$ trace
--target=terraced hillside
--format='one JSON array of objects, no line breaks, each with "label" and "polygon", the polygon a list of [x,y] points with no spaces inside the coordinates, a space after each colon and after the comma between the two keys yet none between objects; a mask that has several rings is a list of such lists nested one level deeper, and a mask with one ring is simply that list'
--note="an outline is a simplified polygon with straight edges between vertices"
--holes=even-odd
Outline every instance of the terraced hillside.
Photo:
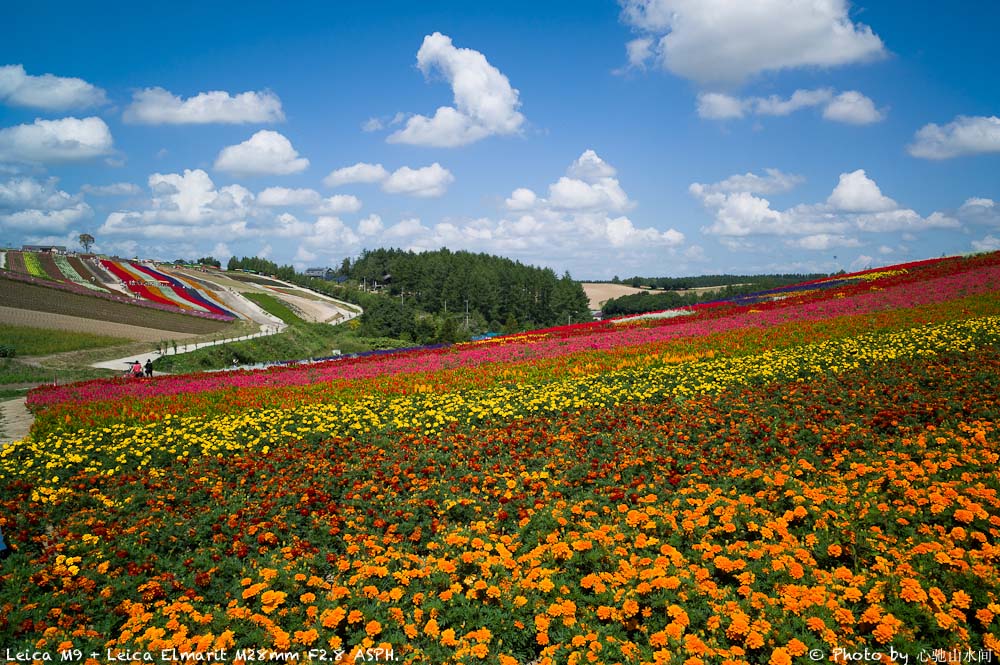
[{"label": "terraced hillside", "polygon": [[53,289],[45,285],[10,279],[0,276],[0,306],[11,307],[145,327],[160,330],[197,334],[209,334],[225,330],[229,324],[224,320],[192,316],[181,313],[137,305],[132,303],[94,296],[87,293],[78,293]]}]

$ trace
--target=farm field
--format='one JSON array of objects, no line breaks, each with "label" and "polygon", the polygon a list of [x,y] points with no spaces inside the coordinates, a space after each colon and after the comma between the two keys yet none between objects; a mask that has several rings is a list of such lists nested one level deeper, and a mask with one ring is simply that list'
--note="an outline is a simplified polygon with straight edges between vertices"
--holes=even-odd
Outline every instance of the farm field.
[{"label": "farm field", "polygon": [[909,264],[817,281],[734,303],[699,305],[680,318],[574,325],[471,343],[264,371],[161,377],[139,383],[104,380],[33,390],[27,402],[37,415],[32,437],[0,450],[0,526],[19,550],[0,567],[0,632],[13,649],[98,651],[94,664],[130,653],[173,649],[205,655],[225,649],[230,662],[252,662],[243,648],[352,661],[360,649],[389,648],[397,659],[411,662],[781,664],[831,660],[839,650],[930,654],[934,649],[999,650],[1000,434],[1000,253]]}]

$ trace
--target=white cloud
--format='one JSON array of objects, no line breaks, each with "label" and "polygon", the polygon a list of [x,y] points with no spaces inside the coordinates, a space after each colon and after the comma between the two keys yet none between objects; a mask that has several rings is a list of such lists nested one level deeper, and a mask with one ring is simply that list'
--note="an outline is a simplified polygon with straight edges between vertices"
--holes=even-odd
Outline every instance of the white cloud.
[{"label": "white cloud", "polygon": [[992,235],[987,235],[980,241],[972,241],[971,245],[975,251],[982,252],[996,251],[1000,249],[1000,238]]},{"label": "white cloud", "polygon": [[416,218],[408,218],[401,221],[385,230],[383,234],[383,238],[397,239],[408,238],[426,233],[430,230],[422,224],[420,219]]},{"label": "white cloud", "polygon": [[538,200],[536,194],[531,190],[527,188],[517,188],[512,193],[510,197],[506,199],[505,204],[508,209],[513,210],[524,210],[533,208]]},{"label": "white cloud", "polygon": [[454,180],[454,175],[436,162],[426,167],[415,169],[408,167],[402,167],[396,170],[383,181],[382,188],[386,193],[403,194],[420,197],[438,197],[443,195]]},{"label": "white cloud", "polygon": [[793,174],[786,174],[775,168],[768,168],[764,170],[766,175],[762,176],[749,172],[745,174],[731,176],[720,182],[701,186],[706,193],[731,192],[746,192],[758,194],[774,194],[789,191],[806,180],[802,176]]},{"label": "white cloud", "polygon": [[0,161],[8,161],[41,164],[51,164],[87,160],[111,154],[113,141],[109,128],[100,118],[92,117],[81,119],[70,117],[57,120],[36,119],[33,124],[26,124],[0,129]]},{"label": "white cloud", "polygon": [[815,234],[796,239],[786,241],[785,246],[817,251],[840,247],[858,247],[862,245],[858,239],[849,237],[843,235],[825,234]]},{"label": "white cloud", "polygon": [[352,166],[333,170],[322,182],[328,187],[335,187],[347,184],[360,183],[376,183],[385,180],[390,173],[380,164],[372,164],[360,162]]},{"label": "white cloud", "polygon": [[570,177],[593,183],[609,178],[613,178],[617,173],[615,169],[600,158],[595,151],[588,149],[568,168],[567,173]]},{"label": "white cloud", "polygon": [[153,174],[147,179],[152,196],[144,209],[115,211],[109,214],[97,233],[112,235],[127,235],[174,240],[189,239],[217,239],[221,237],[233,240],[249,235],[248,220],[258,214],[253,193],[239,185],[230,185],[217,189],[205,170],[185,170],[183,174]]},{"label": "white cloud", "polygon": [[58,179],[54,178],[41,181],[28,177],[18,177],[0,182],[0,228],[13,229],[28,232],[63,232],[71,225],[91,216],[92,210],[87,204],[81,201],[79,196],[72,196],[57,188]]},{"label": "white cloud", "polygon": [[876,109],[873,100],[856,91],[845,91],[831,101],[824,110],[823,117],[834,121],[857,125],[870,124],[881,121],[885,118],[885,112]]},{"label": "white cloud", "polygon": [[995,226],[1000,226],[1000,205],[997,205],[992,199],[986,198],[970,198],[964,202],[962,206],[958,209],[957,214],[962,220],[975,224]]},{"label": "white cloud", "polygon": [[185,100],[160,87],[154,87],[135,92],[131,103],[126,109],[122,117],[126,122],[144,124],[193,124],[224,123],[231,124],[279,122],[285,120],[280,99],[271,91],[245,92],[233,96],[224,91],[203,92]]},{"label": "white cloud", "polygon": [[859,125],[877,122],[885,119],[885,111],[876,110],[874,101],[857,91],[848,91],[838,94],[831,88],[799,89],[786,98],[776,95],[765,97],[750,97],[742,98],[722,93],[709,92],[698,94],[697,110],[699,117],[719,120],[741,118],[747,115],[768,116],[786,116],[803,109],[818,107],[823,107],[823,117],[830,121]]},{"label": "white cloud", "polygon": [[323,215],[333,215],[356,212],[362,208],[362,201],[353,195],[336,195],[323,199],[311,212]]},{"label": "white cloud", "polygon": [[456,48],[449,37],[437,32],[425,37],[417,56],[418,67],[427,76],[437,69],[452,88],[455,107],[442,106],[438,108],[433,117],[414,115],[407,120],[405,127],[389,136],[388,142],[439,147],[454,147],[466,145],[493,135],[509,135],[519,133],[524,122],[524,116],[517,110],[520,104],[518,91],[511,86],[506,76],[488,62],[483,53],[467,48]]},{"label": "white cloud", "polygon": [[269,130],[261,130],[242,143],[224,148],[219,154],[214,165],[214,169],[236,175],[287,175],[303,171],[309,166],[309,160],[300,157],[288,139],[280,133]]},{"label": "white cloud", "polygon": [[22,65],[0,66],[0,102],[15,106],[35,108],[50,111],[64,111],[72,109],[99,106],[107,103],[105,91],[79,78],[61,77],[49,73],[38,76],[28,75]]},{"label": "white cloud", "polygon": [[833,191],[827,201],[830,205],[839,210],[850,212],[874,212],[898,209],[898,204],[890,198],[883,195],[877,184],[866,175],[862,168],[853,172],[841,174],[838,185]]},{"label": "white cloud", "polygon": [[376,214],[372,214],[361,220],[358,225],[358,232],[360,235],[368,237],[378,235],[384,229],[380,216]]},{"label": "white cloud", "polygon": [[749,105],[746,101],[723,93],[699,93],[698,98],[698,104],[697,109],[699,117],[711,119],[727,119],[740,118],[744,116]]},{"label": "white cloud", "polygon": [[[786,210],[775,210],[767,199],[756,196],[750,191],[732,190],[733,179],[710,185],[693,183],[688,190],[713,214],[713,224],[702,229],[705,234],[717,236],[723,241],[761,235],[786,236],[785,245],[808,249],[824,249],[836,246],[854,246],[855,240],[847,234],[851,232],[880,233],[903,231],[909,233],[935,228],[955,228],[961,225],[957,220],[937,211],[924,218],[914,211],[900,207],[895,201],[885,195],[862,169],[841,175],[838,184],[825,203],[796,205]],[[753,187],[752,179],[747,183]]]},{"label": "white cloud", "polygon": [[775,95],[764,98],[754,98],[753,102],[757,115],[786,116],[801,109],[813,107],[828,102],[833,96],[833,90],[825,89],[806,90],[802,89],[796,90],[787,100]]},{"label": "white cloud", "polygon": [[985,153],[1000,152],[1000,120],[997,116],[985,117],[958,116],[955,120],[943,126],[931,123],[924,126],[916,133],[913,143],[908,146],[909,153],[915,157],[929,159],[946,159],[966,155]]},{"label": "white cloud", "polygon": [[259,193],[256,198],[259,205],[270,207],[288,207],[317,205],[322,200],[320,194],[314,190],[306,188],[298,189],[293,189],[282,187],[269,187]]},{"label": "white cloud", "polygon": [[141,188],[132,183],[120,182],[99,186],[86,184],[81,187],[81,191],[85,193],[97,196],[124,196],[137,195],[141,193]]},{"label": "white cloud", "polygon": [[654,57],[663,68],[679,76],[704,84],[733,84],[763,72],[811,66],[828,67],[866,61],[885,55],[883,43],[870,27],[851,21],[847,0],[818,0],[811,2],[789,2],[785,0],[760,0],[753,2],[733,2],[729,0],[621,0],[623,21],[647,37],[656,39]]},{"label": "white cloud", "polygon": [[629,66],[635,68],[639,68],[644,67],[646,62],[654,56],[654,39],[647,37],[640,37],[627,42],[626,48]]}]

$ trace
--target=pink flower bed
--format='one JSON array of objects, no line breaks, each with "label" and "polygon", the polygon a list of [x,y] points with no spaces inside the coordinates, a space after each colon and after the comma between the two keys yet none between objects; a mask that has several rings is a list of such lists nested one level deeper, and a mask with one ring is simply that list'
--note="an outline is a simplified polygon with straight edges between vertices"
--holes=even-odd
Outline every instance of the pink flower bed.
[{"label": "pink flower bed", "polygon": [[992,291],[1000,279],[1000,260],[971,264],[964,270],[917,281],[906,276],[853,285],[832,291],[800,296],[801,300],[737,307],[704,309],[690,317],[645,322],[640,326],[613,326],[606,322],[560,327],[523,335],[477,343],[312,364],[271,368],[266,370],[173,376],[128,383],[115,379],[36,389],[28,397],[29,406],[48,406],[70,401],[77,402],[115,400],[130,396],[140,399],[156,396],[245,388],[291,386],[460,367],[473,367],[488,363],[557,357],[581,351],[640,345],[670,339],[701,336],[752,327],[765,328],[786,323],[815,320],[909,307]]}]

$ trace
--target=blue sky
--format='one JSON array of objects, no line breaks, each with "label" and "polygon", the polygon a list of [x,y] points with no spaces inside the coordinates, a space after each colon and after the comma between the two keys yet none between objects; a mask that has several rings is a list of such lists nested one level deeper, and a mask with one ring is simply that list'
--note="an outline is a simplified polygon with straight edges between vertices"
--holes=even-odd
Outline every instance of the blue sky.
[{"label": "blue sky", "polygon": [[959,3],[946,11],[928,2],[658,0],[582,1],[437,3],[195,3],[172,6],[35,2],[8,8],[0,32],[0,244],[55,242],[72,246],[81,232],[95,235],[100,252],[162,259],[262,255],[301,267],[332,264],[378,246],[484,251],[594,279],[735,272],[827,272],[1000,247],[1000,88],[990,28],[1000,23],[1000,8],[992,3]]}]

